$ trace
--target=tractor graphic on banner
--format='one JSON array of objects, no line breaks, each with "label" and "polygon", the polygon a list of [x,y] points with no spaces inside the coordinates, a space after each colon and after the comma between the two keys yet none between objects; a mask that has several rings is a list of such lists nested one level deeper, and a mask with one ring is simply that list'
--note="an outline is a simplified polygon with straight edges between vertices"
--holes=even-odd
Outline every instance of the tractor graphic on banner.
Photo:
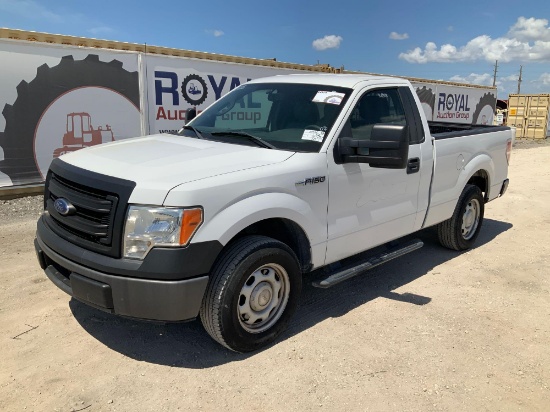
[{"label": "tractor graphic on banner", "polygon": [[66,131],[63,137],[63,147],[55,149],[52,156],[56,158],[64,154],[87,147],[109,142],[115,141],[113,132],[110,125],[106,125],[104,130],[100,125],[97,129],[94,129],[91,123],[91,116],[85,112],[67,114]]}]

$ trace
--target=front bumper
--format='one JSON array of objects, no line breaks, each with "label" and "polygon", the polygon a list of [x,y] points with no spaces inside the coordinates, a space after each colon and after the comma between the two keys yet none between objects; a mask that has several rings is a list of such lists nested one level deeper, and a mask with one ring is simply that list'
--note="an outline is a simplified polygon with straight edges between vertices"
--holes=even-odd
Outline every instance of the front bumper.
[{"label": "front bumper", "polygon": [[[216,249],[207,253],[209,259],[198,267],[192,262],[197,260],[189,252],[179,249],[174,262],[166,259],[159,269],[155,279],[154,274],[150,272],[150,263],[133,261],[128,259],[117,259],[95,254],[75,246],[51,232],[41,219],[38,223],[35,244],[36,253],[41,267],[54,284],[74,298],[96,308],[119,315],[149,320],[166,321],[183,321],[193,319],[197,317],[209,278],[207,274],[217,254],[218,247],[214,245],[203,245]],[[180,279],[175,279],[175,269],[166,269],[174,266],[183,259],[181,255],[188,258],[189,266],[185,267],[180,267]],[[140,266],[146,266],[146,271],[140,270]],[[110,265],[112,270],[103,270]],[[189,272],[190,266],[195,270]]]}]

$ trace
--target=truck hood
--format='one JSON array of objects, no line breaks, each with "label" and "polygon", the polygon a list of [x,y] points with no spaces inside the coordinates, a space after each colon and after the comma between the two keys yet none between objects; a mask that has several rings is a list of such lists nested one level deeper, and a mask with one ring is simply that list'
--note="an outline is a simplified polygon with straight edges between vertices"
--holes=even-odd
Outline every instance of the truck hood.
[{"label": "truck hood", "polygon": [[276,150],[177,136],[159,134],[140,138],[133,138],[83,149],[62,156],[62,160],[77,167],[102,174],[129,180],[137,183],[130,199],[130,203],[162,204],[169,190],[182,184],[215,176],[282,162],[292,156],[294,152]]}]

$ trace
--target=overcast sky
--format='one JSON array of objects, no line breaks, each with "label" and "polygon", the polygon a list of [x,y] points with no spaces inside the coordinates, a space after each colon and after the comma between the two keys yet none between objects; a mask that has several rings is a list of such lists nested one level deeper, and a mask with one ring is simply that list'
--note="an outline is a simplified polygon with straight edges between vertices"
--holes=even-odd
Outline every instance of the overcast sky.
[{"label": "overcast sky", "polygon": [[257,58],[275,58],[279,61],[307,64],[326,63],[351,70],[492,85],[495,61],[498,60],[497,84],[499,88],[499,98],[507,98],[508,93],[516,93],[519,70],[523,66],[522,93],[550,93],[550,0],[524,1],[387,1],[296,1],[282,0],[266,2],[260,0],[235,2],[206,0],[190,2],[167,0],[152,2],[118,0],[85,2],[64,0],[0,0],[0,27],[106,39]]}]

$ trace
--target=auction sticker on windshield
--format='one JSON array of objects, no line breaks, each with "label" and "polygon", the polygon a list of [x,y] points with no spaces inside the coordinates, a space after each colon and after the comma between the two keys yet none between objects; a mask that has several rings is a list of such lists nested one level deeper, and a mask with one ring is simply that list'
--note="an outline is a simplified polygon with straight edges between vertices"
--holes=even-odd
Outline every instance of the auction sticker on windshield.
[{"label": "auction sticker on windshield", "polygon": [[344,93],[325,91],[318,91],[317,93],[312,100],[314,102],[320,102],[338,105],[340,105],[345,95]]},{"label": "auction sticker on windshield", "polygon": [[308,140],[318,142],[322,142],[325,134],[323,131],[311,130],[304,130],[304,132],[302,136],[302,140]]}]

